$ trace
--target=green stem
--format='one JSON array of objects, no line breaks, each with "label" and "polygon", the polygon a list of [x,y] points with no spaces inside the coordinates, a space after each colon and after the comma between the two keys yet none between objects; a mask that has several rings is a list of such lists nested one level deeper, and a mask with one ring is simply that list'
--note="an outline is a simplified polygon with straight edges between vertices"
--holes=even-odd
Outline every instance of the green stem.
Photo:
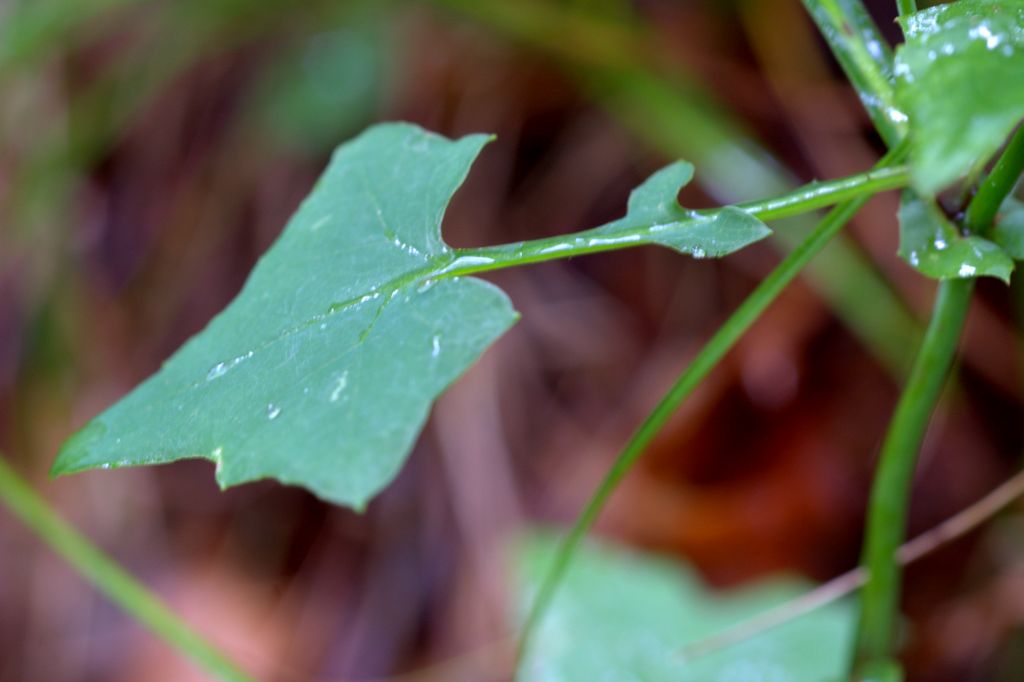
[{"label": "green stem", "polygon": [[[462,275],[655,243],[670,234],[664,225],[627,226],[615,231],[597,228],[567,235],[473,249],[458,249],[456,259],[444,272],[445,276]],[[906,186],[910,180],[906,166],[879,167],[867,172],[832,181],[811,183],[792,192],[775,198],[740,204],[739,208],[764,221],[794,216],[854,198],[872,195],[882,191]],[[693,212],[694,217],[713,214],[714,210]],[[688,229],[687,222],[680,222],[678,226],[668,229]]]},{"label": "green stem", "polygon": [[890,49],[860,0],[803,0],[804,4],[860,98],[876,129],[890,148],[905,135],[906,118],[895,105],[895,97],[892,85],[892,57]]},{"label": "green stem", "polygon": [[[618,456],[561,545],[537,593],[521,632],[518,653],[519,661],[525,655],[532,635],[548,607],[567,567],[578,546],[612,493],[653,438],[679,406],[800,271],[839,231],[868,199],[865,195],[842,202],[830,212],[801,244],[797,246],[751,294],[709,340],[641,425]],[[877,173],[890,161],[903,155],[905,147],[901,146],[881,160]]]},{"label": "green stem", "polygon": [[897,9],[899,17],[905,17],[917,12],[917,5],[916,0],[896,0]]},{"label": "green stem", "polygon": [[861,596],[862,610],[858,627],[857,657],[860,674],[868,674],[869,670],[890,665],[898,603],[900,575],[894,555],[904,537],[909,491],[918,452],[931,416],[951,368],[973,287],[973,279],[944,281],[940,284],[930,323],[882,447],[869,505],[867,536],[862,564],[869,569],[869,577]]},{"label": "green stem", "polygon": [[181,620],[144,586],[127,573],[88,540],[60,518],[38,494],[10,468],[0,456],[0,501],[20,520],[100,591],[155,634],[189,658],[210,675],[222,680],[243,681],[252,679],[234,663]]},{"label": "green stem", "polygon": [[[950,370],[969,304],[974,279],[944,281],[940,285],[929,327],[883,443],[869,504],[867,530],[862,562],[868,571],[868,580],[862,593],[855,659],[856,672],[864,679],[873,679],[879,671],[899,669],[893,658],[901,572],[895,554],[905,534],[906,514],[917,456],[929,422]],[[1024,134],[1018,129],[966,210],[965,225],[969,233],[983,234],[990,228],[995,215],[1024,169]]]},{"label": "green stem", "polygon": [[997,213],[1004,200],[1014,188],[1024,167],[1024,125],[1021,125],[1011,139],[984,182],[980,185],[974,198],[969,205],[965,217],[965,226],[970,232],[984,236],[991,228]]}]

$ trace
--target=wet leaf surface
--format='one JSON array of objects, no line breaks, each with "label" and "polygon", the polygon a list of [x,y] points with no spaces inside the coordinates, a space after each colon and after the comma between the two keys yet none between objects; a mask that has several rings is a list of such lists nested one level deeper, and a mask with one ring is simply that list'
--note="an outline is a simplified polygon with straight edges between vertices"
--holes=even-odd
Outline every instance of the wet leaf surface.
[{"label": "wet leaf surface", "polygon": [[977,236],[962,237],[957,228],[947,219],[933,202],[920,199],[910,192],[903,192],[899,211],[900,233],[899,255],[914,268],[923,274],[938,279],[953,279],[986,276],[995,277],[1007,282],[1014,268],[1013,259],[995,243]]},{"label": "wet leaf surface", "polygon": [[517,319],[508,299],[498,288],[475,278],[451,277],[429,285],[416,273],[441,268],[456,257],[441,238],[440,223],[449,200],[488,138],[477,134],[454,142],[409,125],[379,125],[339,148],[325,173],[274,245],[258,263],[238,297],[199,334],[189,341],[156,374],[66,442],[53,468],[57,474],[98,467],[159,463],[200,456],[215,461],[217,481],[223,486],[269,477],[303,486],[325,499],[358,508],[392,479],[406,457],[435,398]]},{"label": "wet leaf surface", "polygon": [[900,107],[909,116],[911,151],[915,184],[922,193],[930,195],[950,184],[990,158],[1024,115],[1024,0],[962,0],[922,10],[903,21],[908,41],[898,49],[896,58],[897,100]]}]

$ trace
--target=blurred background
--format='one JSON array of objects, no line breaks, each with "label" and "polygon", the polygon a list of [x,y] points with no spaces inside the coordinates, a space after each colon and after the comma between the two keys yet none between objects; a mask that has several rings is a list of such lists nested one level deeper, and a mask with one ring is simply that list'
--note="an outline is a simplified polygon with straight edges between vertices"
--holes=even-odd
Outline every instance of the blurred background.
[{"label": "blurred background", "polygon": [[[494,273],[524,317],[442,398],[400,478],[361,515],[324,504],[302,490],[265,482],[219,492],[208,462],[91,473],[50,481],[46,473],[63,438],[141,381],[228,302],[314,182],[335,145],[377,120],[409,120],[445,135],[497,132],[445,217],[445,238],[456,247],[510,242],[591,227],[622,215],[628,192],[654,169],[678,157],[694,162],[698,175],[680,198],[694,208],[770,196],[798,184],[866,170],[883,151],[856,99],[796,0],[425,0],[281,0],[0,0],[0,451],[72,522],[262,680],[387,680],[460,657],[460,667],[435,669],[433,679],[492,680],[471,658],[509,633],[506,546],[528,524],[564,526],[575,517],[625,440],[705,340],[813,223],[813,218],[776,223],[777,237],[719,261],[699,261],[651,247]],[[602,536],[684,559],[722,590],[782,570],[822,581],[855,566],[874,457],[930,304],[934,286],[897,260],[893,193],[874,199],[837,243],[785,293],[693,396],[626,481],[598,525]],[[0,509],[0,680],[201,680],[195,669],[110,604]],[[910,568],[905,590],[911,680],[1014,680],[1024,661],[1024,519],[1020,507]],[[911,533],[921,532],[969,504],[1017,470],[1022,445],[1019,323],[1024,304],[1018,277],[1011,288],[983,280],[969,320],[961,366],[928,435],[911,510]],[[868,2],[887,38],[895,42],[894,2]]]}]

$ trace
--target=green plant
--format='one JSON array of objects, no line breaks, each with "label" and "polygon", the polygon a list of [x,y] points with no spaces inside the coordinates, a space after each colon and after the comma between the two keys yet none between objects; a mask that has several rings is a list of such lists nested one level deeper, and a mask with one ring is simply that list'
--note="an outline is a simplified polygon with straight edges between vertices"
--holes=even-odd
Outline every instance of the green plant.
[{"label": "green plant", "polygon": [[[1024,131],[1015,129],[1024,114],[1024,4],[1018,0],[965,0],[917,12],[912,2],[898,2],[906,42],[891,56],[863,7],[853,0],[805,1],[890,150],[872,171],[813,185],[766,200],[704,211],[682,209],[675,198],[694,173],[689,163],[672,163],[632,192],[624,218],[581,233],[493,247],[454,250],[440,238],[443,212],[488,138],[478,135],[451,141],[406,124],[380,124],[339,148],[328,170],[232,304],[143,384],[65,443],[54,466],[55,473],[173,461],[192,456],[213,460],[221,486],[268,477],[305,487],[324,499],[359,509],[393,479],[411,447],[435,398],[517,319],[503,292],[473,275],[508,267],[642,245],[658,245],[699,258],[725,256],[770,234],[764,222],[834,206],[712,337],[631,439],[564,542],[532,572],[539,587],[524,620],[520,654],[530,657],[532,637],[551,607],[561,579],[609,495],[663,424],[745,331],[873,194],[901,188],[900,254],[915,270],[940,282],[932,317],[885,440],[871,501],[863,563],[868,572],[856,638],[853,669],[867,680],[895,672],[899,572],[896,552],[903,538],[910,480],[924,432],[950,371],[976,277],[987,276],[1008,281],[1016,259],[1024,258],[1024,211],[1009,196],[1024,166]],[[950,211],[935,195],[958,181],[961,191]],[[218,675],[217,659],[176,639]],[[633,670],[668,679],[678,671],[670,662],[665,669]],[[129,610],[144,611],[135,596],[122,601]],[[43,514],[37,506],[21,505],[29,519]],[[623,571],[609,571],[613,583]]]}]

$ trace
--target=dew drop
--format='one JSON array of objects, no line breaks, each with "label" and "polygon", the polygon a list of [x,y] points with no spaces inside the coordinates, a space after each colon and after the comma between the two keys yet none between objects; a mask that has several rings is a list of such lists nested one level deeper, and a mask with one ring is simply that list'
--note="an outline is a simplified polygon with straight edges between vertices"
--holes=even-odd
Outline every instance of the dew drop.
[{"label": "dew drop", "polygon": [[692,251],[692,257],[696,259],[703,259],[706,255],[704,249],[698,248],[694,248]]},{"label": "dew drop", "polygon": [[224,362],[219,362],[210,369],[206,377],[207,381],[213,380],[222,376],[228,371],[228,364]]},{"label": "dew drop", "polygon": [[337,402],[347,386],[348,371],[345,371],[337,378],[335,386],[330,396],[331,402]]},{"label": "dew drop", "polygon": [[940,238],[936,238],[933,243],[934,247],[938,250],[943,250],[947,248],[948,244],[944,239]]},{"label": "dew drop", "polygon": [[909,120],[908,116],[903,112],[898,109],[890,107],[886,110],[889,118],[895,123],[904,123]]},{"label": "dew drop", "polygon": [[963,277],[969,277],[975,274],[976,268],[969,264],[965,263],[960,266],[958,273],[958,276]]},{"label": "dew drop", "polygon": [[440,340],[441,342],[440,335],[434,335],[432,339],[432,349],[431,354],[433,358],[437,358],[440,354],[441,348]]},{"label": "dew drop", "polygon": [[270,420],[274,420],[279,416],[281,412],[281,408],[270,402],[267,406],[267,418]]}]

